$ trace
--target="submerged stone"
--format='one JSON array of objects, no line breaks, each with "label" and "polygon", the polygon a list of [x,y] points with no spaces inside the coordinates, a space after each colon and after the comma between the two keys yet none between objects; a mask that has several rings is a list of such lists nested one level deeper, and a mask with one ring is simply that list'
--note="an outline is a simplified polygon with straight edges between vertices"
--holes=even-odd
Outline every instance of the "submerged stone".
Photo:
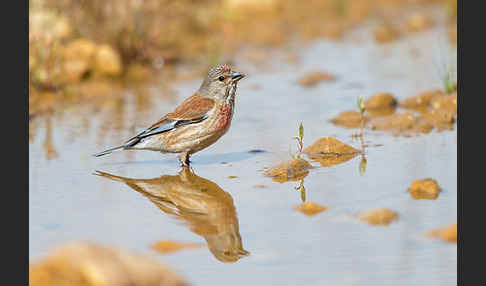
[{"label": "submerged stone", "polygon": [[432,90],[423,92],[420,94],[416,96],[410,97],[400,102],[400,106],[404,108],[417,109],[421,109],[428,107],[433,99],[441,96],[445,94],[441,91],[443,90],[435,89],[437,90]]},{"label": "submerged stone", "polygon": [[270,168],[265,172],[265,176],[272,177],[274,181],[282,183],[289,181],[296,181],[304,178],[308,175],[309,169],[313,167],[310,163],[303,159],[299,158],[284,162]]},{"label": "submerged stone", "polygon": [[299,79],[298,83],[302,86],[306,87],[310,87],[314,86],[323,81],[331,81],[335,80],[335,76],[332,74],[325,72],[316,71],[314,72],[310,72],[305,75]]},{"label": "submerged stone", "polygon": [[414,180],[408,190],[411,194],[414,199],[436,199],[438,196],[441,190],[436,180],[429,178],[425,178],[427,179],[418,180]]},{"label": "submerged stone", "polygon": [[440,228],[427,232],[425,236],[431,238],[441,239],[442,240],[446,242],[453,243],[457,243],[457,222],[455,222],[445,227]]},{"label": "submerged stone", "polygon": [[310,201],[307,201],[297,206],[296,209],[297,210],[302,213],[308,216],[313,216],[324,211],[328,209],[327,207],[314,203]]},{"label": "submerged stone", "polygon": [[262,184],[258,184],[260,185],[255,185],[252,187],[257,188],[261,188],[259,189],[263,188],[266,188],[266,186]]},{"label": "submerged stone", "polygon": [[451,111],[440,109],[433,109],[427,111],[420,114],[419,118],[423,121],[430,124],[431,125],[438,129],[439,131],[444,130],[451,130],[455,121],[455,114]]},{"label": "submerged stone", "polygon": [[445,110],[453,112],[454,116],[456,115],[457,111],[457,91],[452,93],[444,96],[436,97],[431,100],[430,104],[432,108],[437,109]]},{"label": "submerged stone", "polygon": [[326,167],[330,167],[338,164],[343,163],[353,158],[362,152],[360,150],[356,149],[351,146],[344,143],[334,138],[330,137],[324,137],[319,139],[310,146],[304,149],[303,152],[307,154],[311,159],[319,162],[322,166]]},{"label": "submerged stone", "polygon": [[[346,111],[339,114],[331,120],[332,123],[338,126],[346,128],[358,128],[360,127],[362,118],[360,113],[354,110],[349,110],[351,111]],[[369,119],[365,116],[363,116],[364,124]]]},{"label": "submerged stone", "polygon": [[391,115],[377,118],[373,118],[370,122],[371,129],[375,130],[388,131],[402,132],[411,129],[416,125],[418,121],[412,114],[406,112],[404,113],[398,113]]},{"label": "submerged stone", "polygon": [[384,208],[375,208],[377,209],[373,209],[360,213],[356,215],[359,220],[366,222],[371,225],[375,225],[386,226],[390,224],[397,219],[398,219],[398,213],[392,210]]},{"label": "submerged stone", "polygon": [[351,146],[344,143],[332,137],[322,137],[315,142],[310,146],[304,149],[303,152],[309,155],[327,155],[325,154],[334,155],[346,155],[357,154],[361,153],[361,150],[356,149]]},{"label": "submerged stone", "polygon": [[407,133],[410,134],[410,135],[422,133],[423,134],[427,134],[431,132],[434,127],[433,125],[427,122],[418,122],[414,127],[414,128]]}]

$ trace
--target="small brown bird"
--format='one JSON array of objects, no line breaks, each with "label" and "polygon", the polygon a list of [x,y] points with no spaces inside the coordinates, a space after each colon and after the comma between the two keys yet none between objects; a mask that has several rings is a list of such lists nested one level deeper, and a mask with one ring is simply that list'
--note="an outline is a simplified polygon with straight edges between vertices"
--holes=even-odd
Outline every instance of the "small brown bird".
[{"label": "small brown bird", "polygon": [[239,224],[233,200],[230,194],[221,189],[217,184],[207,179],[198,176],[191,171],[190,167],[184,166],[176,176],[166,175],[150,179],[139,179],[122,177],[98,171],[94,174],[116,181],[123,182],[133,189],[146,197],[162,211],[184,222],[187,227],[194,233],[201,236],[206,240],[208,248],[219,261],[226,262],[234,262],[243,257],[248,256],[249,252],[244,249],[239,231]]},{"label": "small brown bird", "polygon": [[234,111],[235,97],[237,86],[237,82],[246,75],[234,71],[227,65],[219,65],[210,70],[196,93],[187,99],[172,112],[164,116],[158,121],[140,133],[126,141],[123,145],[109,149],[93,155],[97,157],[109,154],[116,150],[150,150],[165,153],[180,153],[179,160],[183,166],[189,166],[189,156],[213,144],[228,131]]}]

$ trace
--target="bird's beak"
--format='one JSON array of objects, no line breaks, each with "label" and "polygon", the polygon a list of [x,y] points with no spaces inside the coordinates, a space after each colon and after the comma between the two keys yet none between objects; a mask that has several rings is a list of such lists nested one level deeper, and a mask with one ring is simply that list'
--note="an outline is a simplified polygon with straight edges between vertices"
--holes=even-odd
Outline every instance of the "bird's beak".
[{"label": "bird's beak", "polygon": [[244,74],[237,72],[232,72],[231,77],[233,81],[233,82],[237,82],[238,81],[244,77],[245,77],[245,74]]}]

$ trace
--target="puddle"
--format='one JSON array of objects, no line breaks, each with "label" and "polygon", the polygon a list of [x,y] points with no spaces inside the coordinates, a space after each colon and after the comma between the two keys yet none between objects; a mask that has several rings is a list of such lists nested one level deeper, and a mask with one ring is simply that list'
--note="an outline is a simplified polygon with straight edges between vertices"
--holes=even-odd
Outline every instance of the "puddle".
[{"label": "puddle", "polygon": [[[371,29],[361,29],[341,42],[317,41],[298,53],[298,64],[270,59],[271,72],[237,61],[233,64],[246,71],[249,76],[240,82],[232,125],[228,133],[215,144],[191,157],[193,170],[183,175],[175,155],[146,151],[119,152],[102,158],[93,158],[91,154],[115,145],[168,112],[200,86],[200,79],[173,86],[171,92],[148,85],[146,97],[151,99],[143,105],[130,88],[118,100],[94,110],[90,107],[71,108],[44,118],[32,119],[29,133],[29,251],[30,259],[39,258],[56,246],[71,240],[87,240],[153,255],[152,244],[163,239],[207,245],[195,250],[185,250],[157,258],[174,268],[193,285],[269,285],[284,284],[381,285],[385,284],[402,285],[455,285],[457,280],[456,245],[434,240],[422,240],[423,234],[456,220],[457,200],[457,139],[456,124],[452,129],[404,138],[379,131],[365,130],[364,138],[368,146],[364,155],[353,156],[342,162],[311,168],[305,178],[305,200],[329,209],[312,216],[304,215],[294,208],[302,203],[297,181],[280,183],[264,176],[262,169],[291,159],[289,148],[295,153],[295,134],[300,121],[305,127],[304,148],[323,137],[332,137],[351,146],[361,146],[359,139],[350,136],[360,130],[341,128],[329,120],[345,110],[356,110],[356,98],[362,94],[368,96],[387,90],[400,102],[423,91],[443,88],[437,65],[455,61],[455,48],[448,45],[446,28],[437,27],[384,45],[375,43]],[[401,216],[385,228],[372,227],[349,217],[364,210],[376,208],[392,209]],[[436,199],[415,200],[406,189],[415,178],[429,178],[439,181],[442,192]],[[296,83],[300,75],[313,70],[324,70],[336,76],[335,82],[324,81],[311,88],[304,88]],[[118,177],[118,181],[92,175],[96,170]]]},{"label": "puddle", "polygon": [[[187,226],[190,231],[204,238],[210,251],[221,262],[234,262],[244,256],[248,255],[247,251],[243,249],[235,207],[231,195],[223,190],[213,182],[198,176],[188,167],[183,167],[176,176],[166,175],[151,179],[139,179],[122,177],[98,171],[94,174],[111,180],[123,182],[128,186],[146,197],[164,213],[173,217]],[[163,248],[159,242],[158,252],[166,252],[176,248],[183,248],[183,244],[175,246],[173,242],[168,248],[166,242]]]}]

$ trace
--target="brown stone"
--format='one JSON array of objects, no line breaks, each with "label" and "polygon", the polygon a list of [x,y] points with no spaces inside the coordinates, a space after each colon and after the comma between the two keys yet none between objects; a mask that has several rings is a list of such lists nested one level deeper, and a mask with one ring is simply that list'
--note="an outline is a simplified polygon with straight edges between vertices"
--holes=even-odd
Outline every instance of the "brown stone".
[{"label": "brown stone", "polygon": [[390,224],[397,219],[398,219],[398,213],[395,212],[389,209],[381,208],[375,208],[377,209],[373,209],[360,213],[356,215],[359,220],[366,222],[371,225],[373,225],[378,226],[376,225],[386,226]]},{"label": "brown stone", "polygon": [[79,82],[82,78],[89,70],[90,69],[89,62],[84,60],[79,60],[73,59],[71,60],[67,60],[62,63],[63,72],[62,77],[62,82],[71,83],[75,83]]},{"label": "brown stone", "polygon": [[108,45],[102,45],[97,48],[95,59],[95,64],[94,68],[99,74],[113,76],[117,76],[121,74],[122,70],[122,64],[121,59],[118,53],[113,48]]},{"label": "brown stone", "polygon": [[69,243],[59,248],[40,261],[29,264],[29,285],[44,286],[56,286],[60,285],[85,286],[118,285],[149,286],[157,286],[161,285],[174,286],[178,286],[189,285],[183,279],[170,268],[154,259],[128,253],[122,250],[86,242]]},{"label": "brown stone", "polygon": [[436,180],[429,178],[425,178],[427,179],[418,180],[414,180],[408,190],[413,198],[416,199],[436,199],[438,196],[441,190]]},{"label": "brown stone", "polygon": [[369,109],[367,110],[367,114],[369,118],[380,117],[391,115],[395,113],[396,109],[396,107],[385,107],[387,108],[383,108]]},{"label": "brown stone", "polygon": [[330,137],[324,137],[319,139],[312,145],[303,150],[304,153],[308,154],[309,158],[320,163],[324,167],[329,167],[337,165],[348,161],[356,156],[361,153],[361,151],[334,138]]},{"label": "brown stone", "polygon": [[361,151],[352,147],[352,146],[346,144],[332,137],[322,137],[315,142],[310,146],[304,149],[303,152],[310,155],[346,155],[357,154],[361,153]]},{"label": "brown stone", "polygon": [[434,126],[427,122],[420,122],[416,124],[412,130],[412,133],[420,133],[427,134],[431,132]]},{"label": "brown stone", "polygon": [[398,133],[412,129],[416,125],[418,121],[412,114],[406,112],[404,113],[396,113],[392,115],[381,117],[371,119],[369,124],[370,124],[371,129],[376,130],[389,131],[398,132]]},{"label": "brown stone", "polygon": [[265,172],[265,176],[272,177],[274,181],[282,183],[289,181],[297,181],[302,179],[307,176],[312,165],[305,160],[300,158],[299,158],[284,162],[270,168]]},{"label": "brown stone", "polygon": [[63,48],[63,52],[64,60],[78,60],[85,61],[89,63],[94,55],[97,49],[97,45],[91,41],[81,38],[70,42]]},{"label": "brown stone", "polygon": [[430,102],[436,97],[444,95],[444,94],[441,90],[437,89],[438,90],[434,90],[426,91],[416,96],[410,97],[400,102],[400,106],[404,108],[416,109],[419,108],[425,108],[430,105]]},{"label": "brown stone", "polygon": [[455,113],[457,113],[457,92],[454,92],[448,95],[442,96],[441,96],[433,98],[430,102],[430,105],[435,109],[439,109],[451,111]]},{"label": "brown stone", "polygon": [[324,211],[328,209],[327,207],[308,201],[306,202],[305,202],[296,207],[296,210],[308,216],[313,216]]},{"label": "brown stone", "polygon": [[380,43],[385,43],[390,42],[397,39],[399,37],[399,33],[397,29],[392,26],[388,24],[382,24],[374,29],[373,31],[373,35],[374,35],[376,41]]},{"label": "brown stone", "polygon": [[[332,123],[338,126],[346,128],[359,128],[361,124],[361,114],[355,110],[351,110],[349,111],[342,112],[332,119],[331,120]],[[364,124],[368,120],[366,116],[363,116]]]},{"label": "brown stone", "polygon": [[316,71],[314,72],[310,72],[305,75],[299,79],[298,83],[302,86],[307,87],[312,87],[323,81],[331,81],[335,80],[335,76],[332,74],[325,72]]},{"label": "brown stone", "polygon": [[266,186],[262,184],[258,184],[260,185],[255,185],[252,187],[256,188],[260,188],[258,189],[265,188],[266,188]]},{"label": "brown stone", "polygon": [[396,105],[397,104],[397,100],[389,93],[379,93],[367,99],[364,104],[367,110],[372,109],[386,108],[390,108]]},{"label": "brown stone", "polygon": [[440,109],[433,109],[427,111],[420,114],[419,118],[425,122],[431,125],[440,130],[451,130],[455,121],[455,113],[451,111]]},{"label": "brown stone", "polygon": [[457,222],[455,222],[445,227],[437,229],[427,232],[425,236],[427,237],[439,239],[451,243],[456,243],[457,245]]},{"label": "brown stone", "polygon": [[419,13],[415,13],[408,18],[406,23],[408,30],[412,32],[416,32],[424,30],[429,28],[433,25],[433,21],[430,18],[423,14]]}]

